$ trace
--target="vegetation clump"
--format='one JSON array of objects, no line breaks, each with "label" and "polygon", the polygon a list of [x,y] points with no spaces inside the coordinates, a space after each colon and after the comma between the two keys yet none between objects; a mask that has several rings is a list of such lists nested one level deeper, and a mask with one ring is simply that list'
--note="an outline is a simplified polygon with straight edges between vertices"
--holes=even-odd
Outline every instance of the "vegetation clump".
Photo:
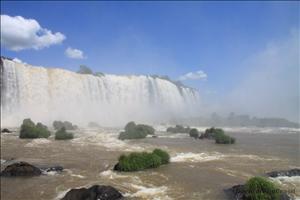
[{"label": "vegetation clump", "polygon": [[235,142],[235,138],[229,136],[224,134],[225,133],[219,133],[217,134],[216,134],[215,138],[215,142],[218,144],[234,144]]},{"label": "vegetation clump", "polygon": [[84,74],[93,74],[93,72],[90,68],[85,65],[81,65],[78,67],[80,67],[78,71],[77,72],[77,73]]},{"label": "vegetation clump", "polygon": [[206,129],[204,134],[201,134],[200,139],[215,139],[216,135],[219,134],[224,134],[224,133],[223,129],[211,127],[212,128]]},{"label": "vegetation clump", "polygon": [[250,179],[249,179],[246,184],[245,186],[246,194],[246,199],[249,200],[279,200],[280,194],[281,192],[273,183],[262,177],[254,177]]},{"label": "vegetation clump", "polygon": [[74,130],[78,128],[77,126],[72,124],[71,122],[67,121],[61,122],[63,121],[54,121],[53,124],[54,129],[59,130],[64,127],[66,130]]},{"label": "vegetation clump", "polygon": [[82,74],[87,74],[96,76],[100,77],[105,76],[105,74],[101,72],[96,72],[94,73],[90,68],[85,65],[80,65],[79,67],[79,71],[78,69],[77,73]]},{"label": "vegetation clump", "polygon": [[229,136],[225,134],[224,130],[219,128],[217,128],[211,127],[213,128],[206,129],[204,134],[201,134],[200,139],[214,139],[217,144],[234,144],[235,142],[235,138]]},{"label": "vegetation clump", "polygon": [[180,125],[176,125],[175,127],[169,127],[167,128],[167,132],[176,133],[189,133],[191,129],[188,127],[186,127],[186,128]]},{"label": "vegetation clump", "polygon": [[189,133],[190,137],[192,137],[196,139],[199,137],[199,131],[197,129],[193,128],[194,129],[191,129]]},{"label": "vegetation clump", "polygon": [[58,140],[64,140],[73,139],[74,137],[72,133],[66,132],[66,131],[65,127],[63,127],[55,133],[55,139]]},{"label": "vegetation clump", "polygon": [[19,137],[22,138],[48,138],[51,134],[51,133],[46,126],[39,122],[35,125],[35,124],[29,117],[28,119],[24,119],[22,124],[21,127],[20,133]]},{"label": "vegetation clump", "polygon": [[152,127],[148,125],[143,124],[139,124],[137,125],[133,122],[129,122],[125,127],[125,131],[120,133],[119,138],[119,139],[123,140],[128,139],[139,139],[144,138],[148,135],[154,135],[155,131],[156,130]]},{"label": "vegetation clump", "polygon": [[115,165],[114,170],[121,171],[128,171],[126,172],[133,171],[137,171],[152,168],[156,168],[163,164],[165,164],[169,163],[169,161],[170,157],[168,153],[160,149],[155,149],[154,151],[150,153],[146,152],[135,152],[131,153],[128,155],[121,155],[119,158],[119,162]]},{"label": "vegetation clump", "polygon": [[161,164],[168,164],[170,161],[170,156],[167,152],[160,149],[156,149],[152,151],[154,152],[153,153],[157,155],[161,158]]}]

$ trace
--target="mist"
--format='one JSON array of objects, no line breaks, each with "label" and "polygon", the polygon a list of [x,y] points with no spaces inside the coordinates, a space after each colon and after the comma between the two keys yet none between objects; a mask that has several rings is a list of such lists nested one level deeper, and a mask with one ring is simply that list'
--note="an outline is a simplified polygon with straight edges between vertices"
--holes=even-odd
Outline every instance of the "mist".
[{"label": "mist", "polygon": [[244,69],[243,73],[239,74],[237,79],[241,80],[235,84],[235,86],[222,97],[217,94],[213,94],[212,96],[215,100],[202,103],[202,109],[205,114],[216,112],[224,115],[228,115],[231,112],[242,114],[246,114],[259,117],[274,117],[285,118],[295,122],[299,122],[299,84],[300,86],[299,79],[299,30],[291,30],[288,37],[266,44],[265,48],[258,52],[248,57],[242,64]]}]

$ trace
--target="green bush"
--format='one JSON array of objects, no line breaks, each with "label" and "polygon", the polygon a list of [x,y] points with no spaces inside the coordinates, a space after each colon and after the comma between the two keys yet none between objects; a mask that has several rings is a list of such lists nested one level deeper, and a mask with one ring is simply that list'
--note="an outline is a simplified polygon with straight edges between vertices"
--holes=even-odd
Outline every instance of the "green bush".
[{"label": "green bush", "polygon": [[196,139],[199,137],[199,133],[197,129],[193,128],[194,129],[191,129],[189,133],[190,137],[192,137]]},{"label": "green bush", "polygon": [[123,140],[126,139],[139,139],[144,138],[148,135],[154,135],[155,131],[156,130],[152,127],[147,125],[141,124],[136,125],[134,122],[129,122],[125,127],[125,132],[121,132],[119,136],[119,139]]},{"label": "green bush", "polygon": [[204,134],[201,134],[200,139],[215,139],[215,142],[218,144],[234,144],[235,142],[235,138],[229,136],[225,134],[224,130],[219,128],[217,128],[211,127],[213,128],[206,129]]},{"label": "green bush", "polygon": [[249,179],[246,184],[245,186],[246,194],[246,199],[249,200],[279,200],[279,197],[281,192],[280,191],[273,183],[262,177],[254,177],[250,179]]},{"label": "green bush", "polygon": [[39,122],[36,126],[35,123],[30,119],[24,119],[22,124],[21,127],[20,133],[19,137],[22,138],[32,138],[30,139],[39,138],[48,138],[51,134],[51,133],[46,126]]},{"label": "green bush", "polygon": [[74,137],[72,133],[69,133],[65,131],[67,130],[63,127],[55,133],[55,139],[58,140],[64,140],[73,139]]},{"label": "green bush", "polygon": [[146,169],[151,168],[156,168],[160,166],[162,164],[167,164],[169,161],[169,154],[166,152],[159,149],[155,149],[152,153],[144,152],[139,152],[141,153],[135,152],[131,153],[128,155],[122,155],[119,157],[119,161],[117,165],[116,165],[114,169],[120,171],[137,171]]},{"label": "green bush", "polygon": [[203,138],[210,139],[215,139],[217,133],[218,134],[225,134],[223,130],[224,129],[221,129],[212,127],[210,128],[205,130],[205,133],[200,136],[201,139],[205,139]]},{"label": "green bush", "polygon": [[166,131],[168,132],[175,133],[188,133],[190,132],[190,128],[188,127],[184,128],[184,127],[180,125],[176,125],[175,127],[168,127]]},{"label": "green bush", "polygon": [[235,142],[235,138],[229,137],[231,136],[225,135],[226,134],[219,132],[221,133],[216,133],[215,136],[215,142],[218,144],[234,144]]},{"label": "green bush", "polygon": [[157,155],[161,158],[162,165],[163,164],[168,164],[170,160],[170,156],[167,152],[160,149],[156,149],[152,152]]}]

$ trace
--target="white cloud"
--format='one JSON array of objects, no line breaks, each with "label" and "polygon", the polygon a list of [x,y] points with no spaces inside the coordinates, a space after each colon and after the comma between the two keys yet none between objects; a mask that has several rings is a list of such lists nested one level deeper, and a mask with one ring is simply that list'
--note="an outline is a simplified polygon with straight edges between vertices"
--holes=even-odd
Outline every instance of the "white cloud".
[{"label": "white cloud", "polygon": [[6,15],[1,15],[1,45],[10,50],[17,51],[28,49],[34,49],[36,50],[51,46],[51,45],[60,44],[66,38],[63,34],[59,32],[53,33],[49,30],[41,27],[37,21],[33,19],[26,19],[21,16],[17,16],[13,17]]},{"label": "white cloud", "polygon": [[70,58],[77,59],[84,59],[85,57],[83,53],[84,52],[78,49],[74,49],[70,47],[68,47],[65,51],[65,55]]},{"label": "white cloud", "polygon": [[14,62],[26,64],[26,63],[22,61],[22,60],[18,58],[14,58],[13,60]]},{"label": "white cloud", "polygon": [[183,80],[181,81],[190,79],[193,80],[206,80],[207,78],[207,74],[201,70],[194,72],[190,72],[184,75],[179,77],[179,80]]}]

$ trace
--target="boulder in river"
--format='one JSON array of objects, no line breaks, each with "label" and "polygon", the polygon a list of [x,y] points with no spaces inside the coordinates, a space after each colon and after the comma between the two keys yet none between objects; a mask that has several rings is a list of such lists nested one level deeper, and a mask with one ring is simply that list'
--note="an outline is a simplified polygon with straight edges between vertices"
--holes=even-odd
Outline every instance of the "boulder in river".
[{"label": "boulder in river", "polygon": [[61,166],[54,166],[52,167],[47,167],[41,168],[42,171],[47,172],[62,172],[63,171],[63,167]]},{"label": "boulder in river", "polygon": [[278,177],[279,176],[286,176],[290,177],[295,176],[300,176],[300,169],[295,168],[295,169],[288,170],[274,171],[267,173],[268,176],[274,178]]},{"label": "boulder in river", "polygon": [[63,198],[62,200],[119,200],[123,198],[122,194],[114,188],[112,186],[98,185],[94,185],[87,189],[87,188],[72,189],[68,192],[66,194]]},{"label": "boulder in river", "polygon": [[[245,185],[236,185],[228,189],[224,190],[226,194],[229,198],[229,199],[234,200],[246,200],[250,198],[247,198]],[[285,192],[281,192],[279,196],[279,200],[292,200],[292,198]]]},{"label": "boulder in river", "polygon": [[11,133],[13,131],[8,130],[10,129],[5,128],[0,131],[3,133]]},{"label": "boulder in river", "polygon": [[24,162],[18,162],[7,166],[1,173],[1,176],[9,177],[18,176],[37,176],[41,175],[41,170],[38,168],[28,163]]}]

